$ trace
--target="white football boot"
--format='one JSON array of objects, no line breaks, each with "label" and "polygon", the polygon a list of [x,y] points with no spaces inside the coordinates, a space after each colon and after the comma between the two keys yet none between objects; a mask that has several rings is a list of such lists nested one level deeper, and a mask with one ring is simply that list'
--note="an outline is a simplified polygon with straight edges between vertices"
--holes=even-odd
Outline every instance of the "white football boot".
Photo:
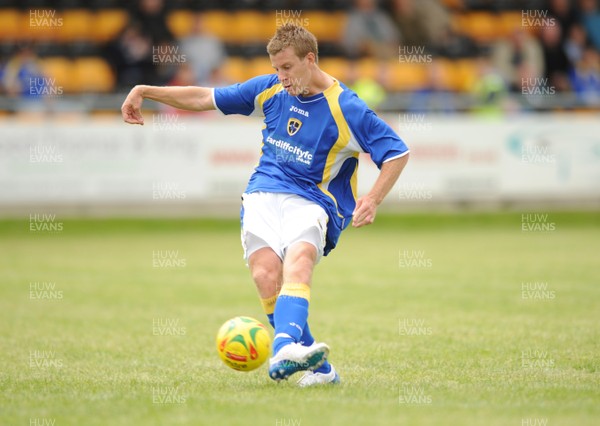
[{"label": "white football boot", "polygon": [[279,350],[269,361],[269,374],[270,378],[278,382],[283,379],[286,379],[293,374],[299,371],[312,370],[319,368],[325,361],[329,352],[329,347],[324,343],[316,343],[310,346],[304,346],[299,343],[290,343]]},{"label": "white football boot", "polygon": [[323,373],[312,371],[308,371],[299,379],[297,383],[299,387],[306,387],[322,385],[331,384],[340,384],[340,378],[334,367],[330,363],[331,367],[331,371],[328,373]]}]

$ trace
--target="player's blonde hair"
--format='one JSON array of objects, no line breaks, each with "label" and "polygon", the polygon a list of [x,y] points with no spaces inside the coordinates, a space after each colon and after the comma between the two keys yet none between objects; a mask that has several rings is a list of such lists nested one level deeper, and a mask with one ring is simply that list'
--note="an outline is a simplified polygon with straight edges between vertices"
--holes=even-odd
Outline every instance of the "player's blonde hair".
[{"label": "player's blonde hair", "polygon": [[318,62],[318,46],[316,37],[311,32],[300,26],[288,23],[277,28],[276,34],[272,37],[267,46],[267,53],[272,56],[291,46],[298,57],[303,58],[309,53],[315,53],[315,62]]}]

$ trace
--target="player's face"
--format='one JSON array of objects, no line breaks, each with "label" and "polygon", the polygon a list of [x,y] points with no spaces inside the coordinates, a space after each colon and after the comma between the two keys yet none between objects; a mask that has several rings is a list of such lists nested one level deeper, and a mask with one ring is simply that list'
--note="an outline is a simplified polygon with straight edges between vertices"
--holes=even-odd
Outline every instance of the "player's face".
[{"label": "player's face", "polygon": [[271,62],[273,67],[276,71],[279,79],[285,90],[292,96],[305,95],[309,94],[309,88],[311,72],[309,66],[313,54],[309,53],[306,57],[302,58],[298,57],[292,47],[288,47],[275,55],[270,56]]}]

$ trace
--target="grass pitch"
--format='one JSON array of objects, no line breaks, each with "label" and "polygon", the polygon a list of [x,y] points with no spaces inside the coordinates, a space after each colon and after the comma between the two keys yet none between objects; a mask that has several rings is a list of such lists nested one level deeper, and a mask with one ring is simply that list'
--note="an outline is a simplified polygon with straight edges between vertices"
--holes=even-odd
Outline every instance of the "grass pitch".
[{"label": "grass pitch", "polygon": [[[193,220],[53,220],[53,226],[30,229],[30,221],[0,221],[0,342],[2,351],[0,424],[111,425],[386,425],[390,424],[531,425],[593,425],[600,417],[600,215],[596,213],[554,213],[524,218],[518,214],[380,216],[372,227],[346,230],[337,249],[315,269],[310,321],[315,337],[331,344],[331,359],[344,381],[339,387],[297,389],[292,381],[278,385],[268,379],[265,366],[249,374],[226,369],[216,354],[214,339],[219,325],[231,316],[246,315],[264,319],[242,256],[237,221]],[[546,226],[522,226],[533,221]]]}]

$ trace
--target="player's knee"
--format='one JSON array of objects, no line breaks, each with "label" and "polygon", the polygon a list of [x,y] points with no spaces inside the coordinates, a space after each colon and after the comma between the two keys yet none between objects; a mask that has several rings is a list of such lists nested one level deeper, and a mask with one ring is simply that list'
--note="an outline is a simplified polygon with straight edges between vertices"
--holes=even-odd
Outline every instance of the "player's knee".
[{"label": "player's knee", "polygon": [[255,283],[260,286],[270,285],[271,286],[275,286],[280,281],[281,273],[281,269],[280,265],[276,265],[269,263],[258,263],[253,265],[251,271],[252,277]]}]

